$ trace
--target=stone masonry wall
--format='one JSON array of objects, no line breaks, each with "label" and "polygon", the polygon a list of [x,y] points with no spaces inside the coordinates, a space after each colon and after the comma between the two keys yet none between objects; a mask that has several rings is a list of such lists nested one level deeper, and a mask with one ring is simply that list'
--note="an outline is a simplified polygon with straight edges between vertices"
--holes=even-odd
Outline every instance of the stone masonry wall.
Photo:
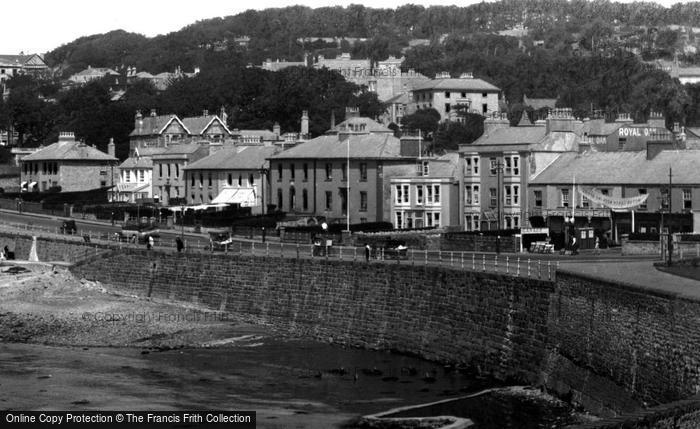
[{"label": "stone masonry wall", "polygon": [[76,275],[111,284],[135,294],[201,303],[215,309],[256,315],[281,328],[336,342],[411,352],[430,359],[463,362],[502,378],[515,377],[520,380],[535,381],[547,346],[546,331],[549,295],[553,292],[553,283],[430,267],[412,267],[404,265],[358,263],[322,260],[237,257],[222,255],[180,255],[133,250],[129,253],[120,252],[80,264],[73,269]]},{"label": "stone masonry wall", "polygon": [[[41,236],[37,236],[37,254],[40,261],[45,262],[63,262],[72,263],[97,254],[106,252],[105,250],[94,245],[87,245],[81,236],[60,238],[53,238]],[[31,249],[32,241],[32,236],[20,231],[16,233],[5,231],[0,231],[0,249],[7,245],[10,250],[14,249],[16,259],[23,260],[27,260]]]}]

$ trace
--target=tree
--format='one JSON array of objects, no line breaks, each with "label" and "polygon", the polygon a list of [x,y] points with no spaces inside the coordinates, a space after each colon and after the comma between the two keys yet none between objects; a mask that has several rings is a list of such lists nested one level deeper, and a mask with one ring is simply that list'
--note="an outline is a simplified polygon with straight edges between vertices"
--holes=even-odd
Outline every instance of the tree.
[{"label": "tree", "polygon": [[433,140],[432,151],[436,153],[443,153],[448,150],[457,150],[460,144],[470,144],[480,137],[483,133],[483,123],[485,118],[480,115],[472,113],[467,113],[464,117],[463,121],[447,121],[440,124]]},{"label": "tree", "polygon": [[402,119],[403,131],[416,131],[420,130],[426,138],[432,138],[433,133],[437,131],[440,118],[440,114],[435,109],[432,108],[428,109],[418,109],[414,114],[405,115]]}]

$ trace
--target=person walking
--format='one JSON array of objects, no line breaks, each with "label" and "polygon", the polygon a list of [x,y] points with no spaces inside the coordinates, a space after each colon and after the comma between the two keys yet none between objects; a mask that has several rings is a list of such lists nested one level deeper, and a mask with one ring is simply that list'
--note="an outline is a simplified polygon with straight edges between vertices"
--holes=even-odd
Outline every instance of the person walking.
[{"label": "person walking", "polygon": [[154,240],[152,236],[149,235],[147,239],[147,250],[151,250],[152,249],[154,244]]},{"label": "person walking", "polygon": [[184,247],[184,245],[183,241],[180,237],[176,237],[175,241],[176,243],[176,248],[178,253],[181,253]]},{"label": "person walking", "polygon": [[367,262],[369,262],[370,256],[371,247],[369,243],[368,242],[365,246],[365,258]]}]

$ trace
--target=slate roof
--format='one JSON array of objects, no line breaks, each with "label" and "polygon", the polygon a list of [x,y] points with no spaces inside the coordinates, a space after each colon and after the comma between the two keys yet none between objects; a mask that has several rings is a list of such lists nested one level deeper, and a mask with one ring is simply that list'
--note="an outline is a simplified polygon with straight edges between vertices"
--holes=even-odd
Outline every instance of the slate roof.
[{"label": "slate roof", "polygon": [[394,96],[385,101],[385,104],[403,104],[405,105],[411,102],[410,98],[409,98],[407,93],[404,92],[402,93]]},{"label": "slate roof", "polygon": [[219,169],[233,170],[237,169],[244,170],[257,169],[266,164],[266,159],[275,154],[277,148],[270,146],[236,146],[238,147],[227,148],[217,151],[210,155],[192,163],[184,168],[188,170],[221,170]]},{"label": "slate roof", "polygon": [[278,139],[275,133],[269,130],[238,130],[238,134],[243,137],[253,137],[255,136],[262,137],[263,140],[268,141],[274,141]]},{"label": "slate roof", "polygon": [[219,120],[226,130],[227,131],[229,130],[224,123],[220,119],[217,115],[209,115],[205,116],[189,117],[182,118],[181,121],[189,132],[194,135],[201,135],[209,125],[215,120]]},{"label": "slate roof", "polygon": [[571,153],[564,153],[537,175],[530,183],[535,185],[554,184],[571,184],[574,176],[577,184],[598,185],[631,184],[631,185],[668,184],[669,167],[672,167],[674,185],[700,184],[700,174],[697,169],[700,164],[700,150],[671,150],[659,152],[652,160],[646,160],[646,151],[597,152]]},{"label": "slate roof", "polygon": [[44,61],[42,57],[36,54],[31,54],[27,55],[0,55],[0,65],[13,67],[22,66],[26,64],[31,58],[38,57],[43,64],[43,60]]},{"label": "slate roof", "polygon": [[472,144],[472,146],[524,145],[535,144],[544,138],[546,131],[546,127],[538,126],[530,126],[528,127],[509,127],[497,129],[488,134],[483,135]]},{"label": "slate roof", "polygon": [[139,157],[151,157],[154,155],[162,153],[167,149],[163,147],[138,147],[133,150],[138,151]]},{"label": "slate roof", "polygon": [[422,83],[417,84],[414,88],[415,91],[428,90],[448,90],[486,92],[499,92],[501,89],[481,79],[475,78],[442,78],[440,79],[435,79]]},{"label": "slate roof", "polygon": [[337,125],[329,131],[330,133],[339,132],[347,130],[347,125],[360,125],[364,124],[365,126],[363,133],[393,133],[393,131],[385,126],[369,118],[365,117],[353,117],[345,120]]},{"label": "slate roof", "polygon": [[170,114],[171,115],[147,116],[142,117],[143,124],[141,127],[138,127],[138,120],[135,121],[135,127],[130,134],[130,136],[146,136],[160,133],[171,120],[179,120],[176,115]]},{"label": "slate roof", "polygon": [[59,160],[84,161],[117,162],[117,158],[111,156],[91,146],[75,141],[59,141],[22,158],[22,161],[46,161],[50,160],[54,161]]},{"label": "slate roof", "polygon": [[[323,135],[293,147],[268,158],[272,159],[345,159],[347,155],[347,139],[340,140],[338,135]],[[416,157],[400,157],[400,140],[390,134],[361,134],[350,136],[350,157],[354,159],[383,159],[414,158]]]},{"label": "slate roof", "polygon": [[147,157],[130,157],[120,164],[119,168],[123,169],[130,168],[143,168],[148,169],[153,167],[153,163],[151,158]]},{"label": "slate roof", "polygon": [[191,154],[204,147],[199,144],[172,144],[166,148],[163,152],[153,155],[153,159],[167,159],[174,156],[181,155],[186,155]]}]

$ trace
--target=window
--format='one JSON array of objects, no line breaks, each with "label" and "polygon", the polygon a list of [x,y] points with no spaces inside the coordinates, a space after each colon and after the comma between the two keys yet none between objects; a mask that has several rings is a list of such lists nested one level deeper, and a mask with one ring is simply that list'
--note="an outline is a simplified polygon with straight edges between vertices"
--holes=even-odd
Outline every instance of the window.
[{"label": "window", "polygon": [[228,174],[228,178],[227,182],[229,186],[232,186],[233,181],[233,177],[231,173]]},{"label": "window", "polygon": [[486,98],[488,94],[486,93],[482,93],[482,98]]},{"label": "window", "polygon": [[308,191],[305,189],[303,189],[302,192],[302,208],[304,211],[308,210]]},{"label": "window", "polygon": [[360,181],[367,181],[367,164],[365,163],[360,163]]},{"label": "window", "polygon": [[461,96],[462,98],[466,98],[466,92],[461,92]]},{"label": "window", "polygon": [[304,182],[308,181],[308,165],[309,164],[305,163],[303,165],[303,180]]},{"label": "window", "polygon": [[506,216],[504,217],[505,223],[505,229],[512,229],[512,220],[511,216]]},{"label": "window", "polygon": [[439,227],[440,225],[440,213],[438,212],[427,212],[426,215],[426,226],[431,227]]},{"label": "window", "polygon": [[409,197],[409,185],[397,185],[395,186],[396,196],[395,203],[398,204],[408,204],[410,200]]},{"label": "window", "polygon": [[426,185],[427,195],[427,196],[426,200],[427,204],[439,204],[440,202],[440,185]]},{"label": "window", "polygon": [[[646,195],[647,193],[647,189],[641,188],[639,189],[638,190],[638,194],[641,195]],[[640,204],[639,209],[643,209],[642,210],[647,208],[647,205],[646,200]]]},{"label": "window", "polygon": [[200,189],[203,185],[204,179],[203,180],[203,175],[201,172],[199,175],[199,183]]},{"label": "window", "polygon": [[542,207],[543,203],[542,196],[542,191],[540,190],[535,190],[534,193],[535,206],[538,207]]},{"label": "window", "polygon": [[445,112],[448,113],[450,112],[450,103],[445,103]]},{"label": "window", "polygon": [[626,138],[619,138],[618,143],[618,149],[623,151],[626,143]]},{"label": "window", "polygon": [[289,211],[294,211],[296,207],[296,194],[295,189],[294,187],[290,187],[289,192]]},{"label": "window", "polygon": [[208,175],[208,186],[211,187],[212,185],[212,175],[210,172]]},{"label": "window", "polygon": [[515,206],[519,205],[519,185],[506,185],[504,188],[504,204],[507,206]]},{"label": "window", "polygon": [[346,163],[342,163],[341,170],[341,181],[347,181],[347,165]]},{"label": "window", "polygon": [[417,185],[416,188],[416,204],[421,205],[423,204],[423,185]]},{"label": "window", "polygon": [[139,181],[142,182],[145,180],[145,174],[144,170],[139,170]]},{"label": "window", "polygon": [[488,106],[485,102],[483,105],[482,103],[482,113],[486,114],[488,111]]},{"label": "window", "polygon": [[589,208],[590,206],[590,200],[585,195],[581,195],[581,207],[584,208]]},{"label": "window", "polygon": [[514,155],[512,156],[507,156],[504,158],[505,162],[505,175],[515,175],[515,176],[519,175],[519,155]]},{"label": "window", "polygon": [[668,209],[669,195],[669,193],[668,188],[664,187],[661,190],[661,208],[664,209]]},{"label": "window", "polygon": [[519,228],[520,224],[519,220],[519,216],[513,216],[513,228]]},{"label": "window", "polygon": [[564,207],[569,207],[569,189],[561,189],[561,206]]},{"label": "window", "polygon": [[289,168],[290,176],[290,180],[293,181],[295,180],[295,165],[292,163]]},{"label": "window", "polygon": [[440,202],[440,185],[435,185],[434,188],[434,202],[435,204],[439,204]]},{"label": "window", "polygon": [[171,177],[171,164],[168,163],[167,166],[167,177]]},{"label": "window", "polygon": [[399,229],[403,228],[403,219],[402,212],[396,212],[395,215],[395,228]]},{"label": "window", "polygon": [[600,189],[600,191],[602,195],[607,195],[605,196],[609,195],[609,189]]},{"label": "window", "polygon": [[195,204],[195,194],[191,194],[191,203],[194,204]]},{"label": "window", "polygon": [[362,212],[366,212],[367,210],[367,192],[363,191],[360,191],[360,211]]},{"label": "window", "polygon": [[497,173],[498,164],[496,158],[491,158],[489,159],[490,169],[490,175],[495,176]]},{"label": "window", "polygon": [[429,174],[429,163],[428,161],[424,161],[422,164],[422,170],[421,172],[423,176],[428,176]]},{"label": "window", "polygon": [[283,167],[281,163],[277,165],[278,174],[278,178],[277,181],[280,182],[282,181],[283,173]]},{"label": "window", "polygon": [[279,210],[283,210],[283,193],[282,189],[278,189],[277,192],[277,207]]},{"label": "window", "polygon": [[238,187],[242,187],[242,176],[240,173],[239,176],[237,180]]},{"label": "window", "polygon": [[472,201],[473,205],[479,205],[480,203],[480,189],[479,185],[473,185],[472,188]]},{"label": "window", "polygon": [[194,187],[195,185],[195,177],[193,173],[191,176],[191,186]]},{"label": "window", "polygon": [[175,164],[175,176],[179,178],[179,164]]},{"label": "window", "polygon": [[325,166],[325,170],[326,180],[328,181],[332,180],[332,164],[330,163],[326,163]]},{"label": "window", "polygon": [[477,176],[479,173],[479,157],[467,157],[465,160],[466,166],[466,170],[465,174],[468,175],[472,175]]},{"label": "window", "polygon": [[159,163],[159,177],[163,177],[163,164],[161,163]]},{"label": "window", "polygon": [[683,204],[683,208],[686,209],[692,209],[692,194],[691,189],[685,188],[683,190],[682,188]]},{"label": "window", "polygon": [[254,177],[252,173],[248,175],[248,187],[253,187],[255,183]]},{"label": "window", "polygon": [[326,191],[325,194],[325,210],[328,211],[332,210],[332,192],[330,191]]},{"label": "window", "polygon": [[445,91],[445,93],[444,94],[446,99],[449,99],[450,97],[450,93],[449,91]]},{"label": "window", "polygon": [[492,207],[496,207],[497,205],[497,189],[495,188],[489,188],[489,192],[490,202],[489,206]]}]

